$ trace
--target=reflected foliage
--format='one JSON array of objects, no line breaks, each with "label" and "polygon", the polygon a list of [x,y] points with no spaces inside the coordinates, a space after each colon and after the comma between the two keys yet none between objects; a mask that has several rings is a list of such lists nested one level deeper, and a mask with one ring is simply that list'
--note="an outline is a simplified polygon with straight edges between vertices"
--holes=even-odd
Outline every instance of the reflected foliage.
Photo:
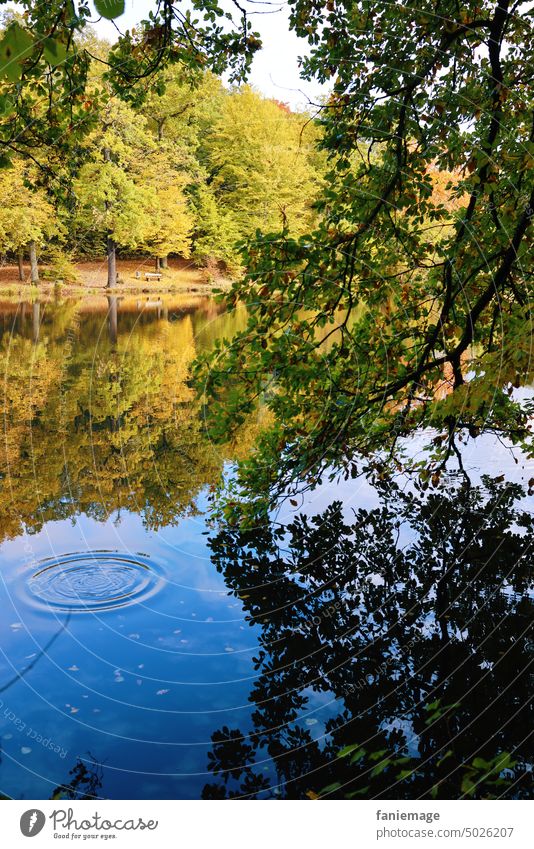
[{"label": "reflected foliage", "polygon": [[431,798],[526,796],[532,762],[529,659],[532,606],[528,596],[533,517],[521,505],[522,486],[484,477],[478,486],[451,476],[443,488],[417,493],[393,481],[373,480],[380,504],[370,509],[358,508],[349,519],[338,501],[314,517],[299,515],[285,527],[273,522],[253,529],[222,523],[210,543],[217,568],[254,623],[263,627],[256,662],[257,676],[249,697],[255,707],[252,728],[222,728],[213,735],[209,766],[217,780],[204,788],[206,799],[250,796],[295,798],[316,797]]},{"label": "reflected foliage", "polygon": [[[190,301],[169,306],[160,300],[156,305],[99,298],[92,309],[90,302],[32,305],[19,305],[16,311],[4,316],[4,332],[0,339],[0,365],[3,381],[3,443],[0,455],[0,539],[13,538],[25,529],[31,533],[39,531],[45,522],[85,514],[102,521],[123,509],[139,512],[148,528],[156,529],[194,511],[200,490],[218,480],[224,459],[231,454],[231,447],[214,448],[206,437],[193,394],[188,385],[189,366],[203,340],[203,326],[210,334],[218,312],[211,301]],[[223,316],[219,319],[228,327],[237,319]]]},{"label": "reflected foliage", "polygon": [[102,787],[103,781],[103,767],[89,752],[86,759],[78,758],[73,768],[69,771],[70,781],[60,785],[55,789],[50,798],[53,800],[88,800],[102,797],[99,792]]}]

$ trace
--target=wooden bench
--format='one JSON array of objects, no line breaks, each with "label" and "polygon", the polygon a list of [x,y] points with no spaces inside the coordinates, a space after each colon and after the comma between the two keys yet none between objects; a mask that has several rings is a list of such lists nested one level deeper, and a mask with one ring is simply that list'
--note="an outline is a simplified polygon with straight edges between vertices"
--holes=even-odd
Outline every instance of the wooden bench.
[{"label": "wooden bench", "polygon": [[157,280],[155,281],[160,281],[162,277],[162,274],[158,272],[145,272],[145,280],[150,281]]}]

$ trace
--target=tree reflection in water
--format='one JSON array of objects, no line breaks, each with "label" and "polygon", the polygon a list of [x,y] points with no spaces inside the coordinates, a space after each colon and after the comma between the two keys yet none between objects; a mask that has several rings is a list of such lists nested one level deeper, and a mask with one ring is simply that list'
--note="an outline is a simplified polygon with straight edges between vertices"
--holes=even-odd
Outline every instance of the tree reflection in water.
[{"label": "tree reflection in water", "polygon": [[[254,623],[261,623],[260,647],[256,660],[258,675],[249,697],[255,706],[252,730],[222,728],[213,734],[209,765],[218,781],[205,785],[204,798],[243,796],[313,797],[326,787],[329,797],[446,798],[525,795],[532,761],[528,630],[532,623],[532,607],[528,595],[533,518],[521,505],[522,487],[486,477],[479,486],[449,478],[439,491],[409,492],[390,482],[376,481],[381,506],[357,510],[348,524],[338,501],[313,519],[301,515],[285,528],[274,524],[250,530],[222,525],[211,542],[214,562]],[[319,694],[335,703],[335,713],[326,721],[323,734],[313,734],[308,712]],[[265,765],[272,760],[276,772],[269,779]],[[502,751],[512,755],[489,764]]]}]

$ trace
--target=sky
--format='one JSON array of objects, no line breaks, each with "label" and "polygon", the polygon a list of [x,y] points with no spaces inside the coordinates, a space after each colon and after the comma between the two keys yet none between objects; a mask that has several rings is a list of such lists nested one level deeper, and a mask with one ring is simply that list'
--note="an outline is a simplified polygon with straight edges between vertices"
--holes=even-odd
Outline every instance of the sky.
[{"label": "sky", "polygon": [[[289,31],[287,3],[275,4],[271,3],[263,5],[257,5],[249,8],[265,11],[269,14],[253,14],[250,18],[253,30],[260,32],[264,46],[254,59],[250,80],[251,84],[265,95],[290,104],[293,109],[306,108],[310,101],[317,103],[318,99],[326,90],[325,86],[300,80],[297,56],[306,53],[307,43]],[[126,13],[115,22],[121,30],[129,29],[142,19],[148,17],[148,11],[156,5],[150,0],[126,0]],[[101,20],[94,26],[100,36],[113,42],[118,35],[113,22]],[[228,1],[222,5],[232,11],[236,11],[234,6]]]}]

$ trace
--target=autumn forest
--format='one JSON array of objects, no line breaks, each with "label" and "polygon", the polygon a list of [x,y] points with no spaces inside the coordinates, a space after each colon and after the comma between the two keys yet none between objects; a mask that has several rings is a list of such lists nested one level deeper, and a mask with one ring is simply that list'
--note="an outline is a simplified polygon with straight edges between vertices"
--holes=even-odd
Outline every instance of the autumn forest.
[{"label": "autumn forest", "polygon": [[234,0],[78,0],[0,2],[0,344],[2,436],[0,460],[0,793],[5,800],[327,800],[360,801],[527,800],[532,798],[532,730],[534,407],[532,224],[534,200],[532,31],[528,3],[488,0],[238,2]]}]

